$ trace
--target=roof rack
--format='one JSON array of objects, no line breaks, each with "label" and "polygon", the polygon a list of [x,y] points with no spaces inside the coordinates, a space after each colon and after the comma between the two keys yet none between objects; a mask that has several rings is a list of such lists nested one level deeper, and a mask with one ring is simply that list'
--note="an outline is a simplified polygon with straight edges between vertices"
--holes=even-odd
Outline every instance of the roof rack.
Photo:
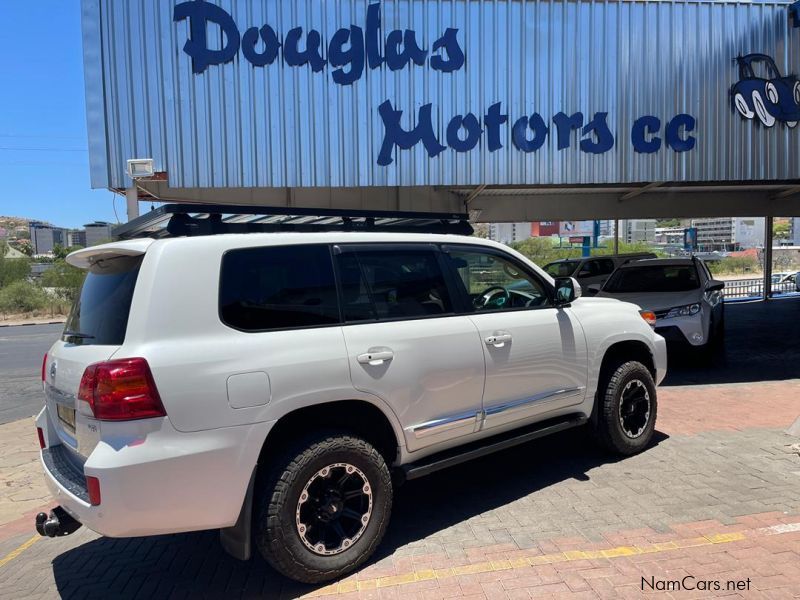
[{"label": "roof rack", "polygon": [[166,204],[113,229],[114,239],[123,240],[144,237],[162,238],[166,237],[212,235],[226,233],[342,231],[384,232],[446,233],[468,235],[473,233],[467,214],[361,210],[316,209],[288,207],[271,207],[240,205],[199,204]]}]

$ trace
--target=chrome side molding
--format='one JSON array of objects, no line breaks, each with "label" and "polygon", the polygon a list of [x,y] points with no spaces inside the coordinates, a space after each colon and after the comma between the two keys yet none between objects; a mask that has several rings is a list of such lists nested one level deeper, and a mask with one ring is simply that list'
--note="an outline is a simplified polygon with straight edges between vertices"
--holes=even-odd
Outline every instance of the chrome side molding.
[{"label": "chrome side molding", "polygon": [[477,421],[477,413],[469,412],[440,418],[416,425],[411,426],[406,430],[411,432],[418,439],[434,435],[453,429],[470,425],[474,426]]},{"label": "chrome side molding", "polygon": [[503,412],[517,410],[525,407],[530,404],[578,395],[586,388],[584,387],[575,387],[545,392],[531,396],[501,404],[485,408],[485,416],[489,417]]}]

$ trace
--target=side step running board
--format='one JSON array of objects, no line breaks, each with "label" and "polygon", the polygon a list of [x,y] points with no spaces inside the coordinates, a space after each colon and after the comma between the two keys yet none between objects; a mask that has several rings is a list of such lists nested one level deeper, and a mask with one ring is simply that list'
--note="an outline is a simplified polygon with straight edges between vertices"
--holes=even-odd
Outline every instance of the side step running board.
[{"label": "side step running board", "polygon": [[584,415],[569,415],[565,417],[545,421],[534,425],[495,436],[436,454],[425,458],[415,463],[404,465],[400,468],[404,480],[415,479],[449,467],[543,437],[555,433],[585,424],[588,420]]}]

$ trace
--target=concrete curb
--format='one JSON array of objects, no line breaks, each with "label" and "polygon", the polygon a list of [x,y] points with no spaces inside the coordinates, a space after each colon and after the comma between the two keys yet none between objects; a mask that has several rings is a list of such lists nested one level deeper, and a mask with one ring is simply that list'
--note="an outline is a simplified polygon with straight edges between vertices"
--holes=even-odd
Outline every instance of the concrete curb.
[{"label": "concrete curb", "polygon": [[7,323],[9,324],[0,323],[0,328],[9,327],[31,326],[36,325],[62,324],[66,322],[66,318],[61,320],[48,321],[17,323]]}]

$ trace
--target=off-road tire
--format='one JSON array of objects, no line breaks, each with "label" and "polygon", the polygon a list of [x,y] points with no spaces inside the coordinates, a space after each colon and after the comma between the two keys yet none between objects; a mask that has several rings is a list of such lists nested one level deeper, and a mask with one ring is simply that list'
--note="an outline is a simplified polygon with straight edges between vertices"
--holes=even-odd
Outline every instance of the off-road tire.
[{"label": "off-road tire", "polygon": [[[617,362],[602,373],[597,395],[597,416],[594,432],[596,440],[606,449],[614,453],[627,456],[640,452],[649,445],[654,431],[657,413],[656,387],[650,372],[642,363],[635,361]],[[649,395],[650,407],[649,416],[643,432],[635,438],[626,434],[620,422],[620,406],[623,392],[628,384],[636,381],[641,382]]]},{"label": "off-road tire", "polygon": [[[254,539],[263,558],[280,573],[292,579],[306,583],[318,583],[337,578],[355,569],[369,558],[383,538],[390,517],[392,502],[392,484],[389,470],[383,457],[370,443],[350,433],[341,431],[326,431],[308,437],[286,448],[280,455],[270,459],[270,467],[259,480],[254,509]],[[312,552],[302,541],[296,525],[296,512],[299,499],[305,485],[319,470],[334,463],[346,463],[357,467],[367,478],[373,494],[372,512],[366,528],[360,538],[339,554],[325,556]]]}]

